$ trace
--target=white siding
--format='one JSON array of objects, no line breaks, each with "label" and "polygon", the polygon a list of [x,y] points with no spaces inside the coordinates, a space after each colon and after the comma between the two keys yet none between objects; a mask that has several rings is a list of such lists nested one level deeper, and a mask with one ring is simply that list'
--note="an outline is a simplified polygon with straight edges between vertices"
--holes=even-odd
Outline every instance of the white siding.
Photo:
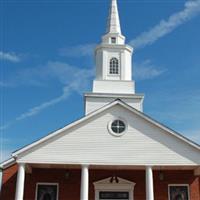
[{"label": "white siding", "polygon": [[[81,163],[92,164],[99,164],[134,165],[193,165],[200,164],[200,151],[179,139],[171,135],[119,105],[115,105],[109,109],[86,121],[70,129],[51,139],[47,142],[36,147],[18,159],[19,162],[34,163],[56,163],[77,164]],[[128,123],[128,131],[121,137],[115,137],[108,132],[107,125],[109,121],[117,117],[124,118]]]}]

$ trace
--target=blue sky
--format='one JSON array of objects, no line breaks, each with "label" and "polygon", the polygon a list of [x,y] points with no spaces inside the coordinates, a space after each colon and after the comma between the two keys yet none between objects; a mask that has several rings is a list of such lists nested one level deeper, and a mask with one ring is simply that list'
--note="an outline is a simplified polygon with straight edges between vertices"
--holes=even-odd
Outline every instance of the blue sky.
[{"label": "blue sky", "polygon": [[[83,91],[90,91],[95,68],[93,54],[93,50],[96,44],[100,43],[101,36],[105,33],[110,0],[51,0],[47,1],[1,0],[0,21],[1,28],[0,35],[0,76],[1,112],[0,127],[1,153],[0,160],[7,158],[11,152],[44,136],[49,133],[54,131],[83,116]],[[122,31],[126,37],[126,41],[135,48],[133,59],[133,70],[136,83],[136,92],[145,94],[144,112],[152,117],[200,144],[200,36],[200,0],[188,1],[177,0],[167,1],[152,1],[118,0]]]}]

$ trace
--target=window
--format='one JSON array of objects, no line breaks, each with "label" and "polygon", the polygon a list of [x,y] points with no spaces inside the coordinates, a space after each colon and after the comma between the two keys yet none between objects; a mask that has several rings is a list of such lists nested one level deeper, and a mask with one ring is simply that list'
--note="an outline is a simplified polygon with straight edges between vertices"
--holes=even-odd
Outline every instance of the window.
[{"label": "window", "polygon": [[123,121],[119,120],[115,120],[111,125],[111,128],[114,133],[123,133],[121,132],[125,131],[125,123]]},{"label": "window", "polygon": [[108,129],[111,134],[118,137],[123,135],[125,132],[127,128],[126,122],[125,121],[120,119],[116,119],[116,120],[113,121],[113,120],[108,123]]},{"label": "window", "polygon": [[37,184],[36,193],[36,200],[58,200],[58,184],[50,183],[39,183]]},{"label": "window", "polygon": [[169,196],[169,200],[189,200],[189,186],[187,185],[175,184],[177,185],[169,185],[168,189],[169,191],[168,190]]},{"label": "window", "polygon": [[114,37],[111,38],[111,43],[114,44],[116,43],[116,38]]},{"label": "window", "polygon": [[110,68],[109,73],[112,74],[119,74],[119,62],[117,58],[112,58],[110,61]]}]

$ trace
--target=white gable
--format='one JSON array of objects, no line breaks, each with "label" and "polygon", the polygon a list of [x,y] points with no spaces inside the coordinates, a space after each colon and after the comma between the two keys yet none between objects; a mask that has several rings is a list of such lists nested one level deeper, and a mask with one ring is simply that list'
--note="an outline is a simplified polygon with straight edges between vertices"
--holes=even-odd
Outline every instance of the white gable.
[{"label": "white gable", "polygon": [[[152,123],[146,120],[137,114],[116,103],[115,105],[99,113],[72,127],[45,141],[34,146],[18,155],[17,162],[35,163],[68,164],[119,165],[188,165],[200,165],[200,150],[182,140],[176,137]],[[108,130],[108,123],[112,120],[119,117],[123,119],[128,123],[128,128],[125,134],[120,137],[116,137],[110,134]]]}]

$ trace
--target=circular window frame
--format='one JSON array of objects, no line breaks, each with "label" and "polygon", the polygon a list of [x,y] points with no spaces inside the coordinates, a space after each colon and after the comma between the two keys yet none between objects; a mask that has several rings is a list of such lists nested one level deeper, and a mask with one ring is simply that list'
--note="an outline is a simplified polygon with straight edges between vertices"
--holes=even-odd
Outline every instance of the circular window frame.
[{"label": "circular window frame", "polygon": [[[108,130],[111,135],[118,137],[123,136],[126,132],[128,128],[127,121],[125,119],[119,118],[114,118],[116,119],[111,119],[113,120],[109,121],[108,126]],[[117,120],[118,120],[119,120],[123,122],[125,126],[124,132],[123,130],[121,133],[115,133],[112,129],[112,123]]]}]

